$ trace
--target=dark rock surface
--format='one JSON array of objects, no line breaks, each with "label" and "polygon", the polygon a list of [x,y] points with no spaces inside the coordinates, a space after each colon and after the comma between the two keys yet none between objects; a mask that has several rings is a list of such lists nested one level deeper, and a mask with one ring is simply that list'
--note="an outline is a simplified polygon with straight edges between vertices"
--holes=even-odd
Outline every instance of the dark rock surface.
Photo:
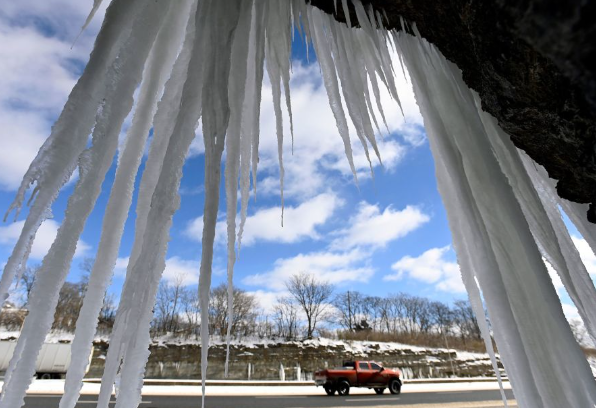
[{"label": "dark rock surface", "polygon": [[[596,3],[579,0],[561,1],[555,0],[489,1],[448,0],[363,0],[364,5],[371,4],[375,9],[384,10],[388,18],[387,28],[400,28],[400,16],[416,25],[421,35],[440,49],[444,55],[462,70],[465,82],[481,96],[484,110],[496,117],[504,130],[509,133],[515,145],[525,151],[537,162],[544,165],[552,178],[559,180],[557,187],[560,197],[582,203],[596,203]],[[334,15],[334,0],[311,0],[312,4]],[[345,21],[340,1],[336,20]],[[350,20],[356,21],[355,13]]]}]

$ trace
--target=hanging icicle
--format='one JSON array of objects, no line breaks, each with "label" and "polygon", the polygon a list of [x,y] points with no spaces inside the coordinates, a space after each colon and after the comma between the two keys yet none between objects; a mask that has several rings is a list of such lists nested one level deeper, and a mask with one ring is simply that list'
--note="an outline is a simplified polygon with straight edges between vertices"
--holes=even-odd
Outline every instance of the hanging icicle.
[{"label": "hanging icicle", "polygon": [[[32,292],[29,313],[8,370],[0,399],[0,408],[22,407],[38,353],[50,326],[58,295],[69,269],[77,243],[115,155],[123,121],[132,108],[135,88],[141,84],[133,120],[121,155],[105,213],[99,247],[73,343],[73,361],[59,408],[75,407],[105,291],[111,279],[133,193],[134,183],[151,127],[154,133],[138,191],[134,242],[104,370],[97,407],[107,408],[114,384],[120,379],[117,408],[138,407],[150,342],[149,330],[156,293],[163,272],[172,218],[180,203],[178,192],[185,159],[200,120],[205,144],[205,184],[204,224],[199,285],[201,312],[201,378],[204,405],[209,343],[208,309],[223,153],[226,149],[224,181],[226,191],[228,306],[226,376],[228,372],[233,309],[233,273],[247,217],[251,180],[256,198],[261,96],[265,69],[271,83],[277,135],[282,215],[284,182],[283,157],[285,108],[293,145],[293,121],[290,96],[291,48],[295,34],[314,47],[328,98],[349,165],[357,184],[351,136],[357,136],[372,170],[371,148],[379,162],[382,154],[376,140],[380,121],[389,129],[379,93],[382,84],[401,108],[394,76],[395,52],[401,65],[407,67],[424,120],[436,166],[438,185],[446,208],[463,277],[499,382],[497,362],[484,310],[486,306],[496,342],[520,407],[589,407],[596,403],[596,386],[585,359],[566,322],[542,256],[556,269],[592,336],[596,339],[596,290],[563,223],[558,205],[562,206],[592,247],[596,250],[596,229],[585,221],[585,208],[558,198],[551,180],[522,153],[518,152],[494,119],[481,110],[478,96],[463,83],[461,72],[424,39],[404,33],[408,25],[402,20],[402,32],[382,29],[383,11],[364,6],[359,0],[342,0],[340,6],[348,24],[343,24],[302,0],[190,0],[170,1],[112,0],[88,64],[48,138],[28,170],[10,208],[18,216],[28,189],[33,186],[30,212],[0,280],[0,299],[6,300],[9,287],[26,264],[38,228],[48,215],[59,190],[79,167],[79,178],[54,244],[46,256]],[[84,30],[102,2],[95,0]],[[240,192],[240,216],[237,224],[238,188]],[[88,134],[92,133],[92,146],[86,150]],[[350,121],[356,134],[350,135]]]}]

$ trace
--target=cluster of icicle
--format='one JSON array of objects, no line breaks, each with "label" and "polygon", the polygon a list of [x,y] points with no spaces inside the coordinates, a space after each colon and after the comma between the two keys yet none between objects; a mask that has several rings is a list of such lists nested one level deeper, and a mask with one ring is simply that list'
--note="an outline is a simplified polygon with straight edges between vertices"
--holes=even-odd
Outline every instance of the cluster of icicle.
[{"label": "cluster of icicle", "polygon": [[[179,205],[178,190],[185,158],[200,123],[205,145],[205,204],[199,288],[202,321],[206,323],[223,152],[225,148],[225,187],[227,204],[229,319],[232,313],[232,278],[237,240],[239,248],[252,184],[256,194],[261,92],[265,70],[271,83],[279,149],[280,181],[283,202],[283,158],[282,88],[291,123],[290,70],[291,47],[295,31],[314,47],[331,107],[350,167],[355,175],[347,116],[370,161],[369,148],[381,159],[375,139],[375,106],[385,122],[379,94],[379,80],[399,104],[392,57],[396,51],[410,74],[436,163],[438,183],[446,207],[463,276],[498,376],[498,371],[484,309],[485,303],[499,350],[520,407],[589,407],[596,403],[596,386],[587,363],[568,326],[542,257],[556,269],[592,335],[596,339],[596,292],[563,223],[558,205],[562,206],[595,250],[594,227],[585,221],[583,207],[559,200],[547,175],[514,147],[492,118],[481,110],[477,95],[463,84],[460,71],[420,37],[408,34],[404,23],[400,31],[382,29],[383,15],[352,0],[359,28],[340,23],[302,0],[112,0],[88,64],[48,138],[28,170],[11,208],[18,214],[30,186],[34,185],[28,217],[0,281],[0,299],[6,300],[9,287],[26,264],[35,235],[62,186],[78,167],[79,176],[55,241],[43,261],[33,289],[27,318],[4,380],[0,408],[20,407],[35,370],[36,358],[51,324],[60,289],[69,271],[79,237],[99,195],[104,178],[115,157],[122,124],[133,107],[135,89],[140,85],[132,122],[126,136],[104,217],[99,246],[72,346],[72,360],[59,408],[73,408],[78,400],[102,302],[111,279],[134,190],[134,182],[152,128],[153,135],[138,192],[134,243],[104,369],[98,407],[107,408],[114,384],[119,383],[116,408],[139,406],[145,366],[149,355],[149,328],[157,287],[163,271],[172,218]],[[201,373],[204,404],[209,339],[208,324],[201,324]],[[236,226],[238,184],[241,192],[240,225]],[[91,18],[102,0],[95,0]],[[340,3],[347,12],[347,0]]]}]

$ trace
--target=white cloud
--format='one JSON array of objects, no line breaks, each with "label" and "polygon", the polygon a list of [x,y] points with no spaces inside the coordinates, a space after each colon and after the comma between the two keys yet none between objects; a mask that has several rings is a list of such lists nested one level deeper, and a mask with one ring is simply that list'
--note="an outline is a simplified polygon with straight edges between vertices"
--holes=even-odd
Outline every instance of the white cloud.
[{"label": "white cloud", "polygon": [[285,289],[285,283],[292,275],[303,272],[313,274],[319,279],[328,281],[334,284],[345,282],[367,282],[374,273],[373,269],[364,263],[369,256],[360,250],[356,249],[348,252],[337,252],[325,251],[302,254],[289,258],[279,259],[275,261],[273,270],[265,273],[251,275],[242,280],[245,284],[250,285],[261,286],[278,291]]},{"label": "white cloud", "polygon": [[359,206],[358,211],[348,222],[349,227],[336,233],[340,236],[331,244],[335,248],[347,249],[359,246],[367,246],[379,248],[383,247],[393,240],[400,238],[415,230],[430,220],[429,216],[425,214],[418,208],[414,206],[408,206],[401,210],[394,210],[390,205],[381,211],[378,205],[372,205],[362,201]]},{"label": "white cloud", "polygon": [[[342,202],[337,196],[329,193],[324,193],[304,202],[296,207],[286,206],[284,210],[284,227],[281,226],[281,207],[274,207],[262,209],[247,218],[242,240],[242,246],[249,246],[259,242],[295,243],[307,239],[320,239],[316,228],[325,224]],[[195,219],[189,223],[185,232],[187,236],[200,243],[202,236],[203,216]],[[222,244],[226,242],[227,236],[225,219],[220,219],[216,227],[216,242]]]},{"label": "white cloud", "polygon": [[71,45],[92,4],[73,0],[58,0],[47,2],[25,0],[3,4],[0,16],[0,97],[0,121],[2,125],[0,143],[0,189],[13,190],[17,188],[26,170],[43,142],[49,134],[51,125],[59,113],[91,49],[93,38],[99,27],[104,9],[100,10],[93,23],[71,50]]},{"label": "white cloud", "polygon": [[564,314],[566,317],[568,321],[574,320],[581,319],[577,308],[573,305],[565,303],[562,303],[562,307]]},{"label": "white cloud", "polygon": [[127,269],[129,261],[129,257],[118,257],[114,268],[114,275],[117,276],[125,276],[126,274]]},{"label": "white cloud", "polygon": [[198,284],[200,268],[200,261],[196,260],[186,260],[176,256],[166,259],[166,266],[162,278],[169,282],[175,282],[180,279],[184,285],[194,285]]},{"label": "white cloud", "polygon": [[[183,259],[177,256],[174,256],[167,259],[165,268],[162,277],[165,281],[172,283],[180,280],[183,285],[194,285],[198,284],[198,281],[200,269],[200,261],[196,260],[189,260]],[[129,261],[129,257],[118,257],[116,263],[114,273],[117,276],[125,277]]]},{"label": "white cloud", "polygon": [[391,268],[396,272],[383,277],[384,281],[394,281],[402,279],[406,275],[410,278],[429,284],[434,284],[437,290],[452,292],[465,293],[465,288],[462,281],[460,269],[457,263],[446,260],[445,256],[450,250],[450,246],[439,248],[433,248],[416,257],[406,256],[393,264]]},{"label": "white cloud", "polygon": [[556,290],[558,292],[565,289],[564,285],[560,277],[556,271],[548,261],[544,258],[543,257],[543,262],[544,262],[550,277]]},{"label": "white cloud", "polygon": [[589,274],[596,277],[596,257],[594,253],[585,239],[576,236],[572,236],[572,239]]},{"label": "white cloud", "polygon": [[264,313],[270,315],[274,313],[276,304],[278,299],[285,296],[290,294],[286,291],[273,291],[258,290],[254,291],[248,291],[247,293],[255,297],[260,307]]},{"label": "white cloud", "polygon": [[[59,225],[56,221],[50,219],[43,222],[38,231],[31,251],[30,258],[34,260],[42,260],[49,250],[56,237]],[[25,221],[18,221],[4,226],[0,226],[0,244],[11,247],[15,245],[23,227]],[[75,257],[85,256],[91,247],[82,240],[78,240]]]}]

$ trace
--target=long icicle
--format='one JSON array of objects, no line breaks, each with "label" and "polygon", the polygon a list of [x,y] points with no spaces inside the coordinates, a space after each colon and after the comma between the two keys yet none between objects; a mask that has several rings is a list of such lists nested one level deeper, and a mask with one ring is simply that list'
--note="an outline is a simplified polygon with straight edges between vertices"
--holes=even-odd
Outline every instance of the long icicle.
[{"label": "long icicle", "polygon": [[508,136],[498,126],[496,119],[482,111],[479,95],[474,95],[474,100],[488,137],[489,142],[500,162],[501,168],[507,177],[520,204],[531,231],[543,255],[557,272],[567,291],[577,308],[580,315],[585,322],[591,336],[596,339],[596,290],[563,223],[556,205],[547,196],[548,185],[542,185],[533,167],[528,163],[523,163],[517,150]]},{"label": "long icicle", "polygon": [[[577,344],[562,311],[558,298],[518,202],[491,149],[478,116],[471,91],[464,85],[460,73],[429,44],[419,40],[416,58],[426,59],[419,77],[411,77],[414,83],[422,80],[420,76],[424,76],[434,91],[432,100],[422,92],[416,92],[416,98],[427,99],[427,104],[437,108],[439,117],[432,119],[442,121],[449,129],[446,135],[460,152],[466,178],[471,188],[472,199],[477,205],[498,263],[497,273],[502,275],[515,319],[532,371],[529,381],[534,383],[539,392],[539,399],[529,401],[542,401],[545,407],[576,406],[591,406],[596,400],[596,387],[584,355]],[[489,313],[504,306],[487,302]],[[564,357],[560,352],[561,345],[567,348]],[[423,109],[423,115],[427,121],[429,112]],[[483,293],[494,289],[482,286]],[[551,338],[548,343],[543,340],[547,337]],[[556,373],[551,367],[557,367]],[[490,184],[493,188],[485,189]]]},{"label": "long icicle", "polygon": [[[0,282],[0,303],[4,303],[8,296],[8,291],[18,270],[24,269],[28,254],[38,229],[50,214],[50,208],[62,187],[69,179],[76,168],[79,156],[86,147],[88,136],[93,126],[96,113],[102,101],[105,90],[104,83],[116,81],[122,73],[108,70],[131,31],[136,14],[146,6],[142,0],[115,0],[108,8],[102,29],[98,35],[86,69],[72,91],[60,116],[52,128],[52,132],[41,148],[25,175],[14,200],[7,212],[4,219],[14,210],[16,218],[20,212],[26,192],[31,185],[36,184],[35,189],[30,201],[35,197],[20,235],[6,264]],[[113,77],[106,78],[109,71]]]},{"label": "long icicle", "polygon": [[131,204],[135,178],[140,164],[158,100],[179,48],[188,14],[190,2],[186,0],[173,3],[156,39],[145,68],[144,78],[139,95],[139,103],[136,109],[131,127],[128,132],[126,142],[121,156],[105,213],[101,236],[94,265],[89,278],[88,287],[76,326],[75,335],[71,347],[73,359],[66,376],[65,389],[59,408],[74,408],[78,399],[89,355],[92,349],[92,342],[98,322],[97,318],[102,307],[105,294],[114,269],[129,208]]},{"label": "long icicle", "polygon": [[242,116],[240,163],[240,180],[241,198],[240,221],[238,232],[238,250],[240,251],[250,195],[250,176],[252,171],[253,178],[254,194],[256,194],[256,174],[258,159],[258,146],[259,126],[262,84],[264,71],[264,35],[266,12],[265,3],[261,1],[254,2],[253,27],[250,34],[246,85]]},{"label": "long icicle", "polygon": [[[184,162],[191,143],[195,136],[195,128],[202,109],[201,92],[203,70],[190,70],[184,88],[179,115],[164,160],[163,168],[154,192],[148,217],[152,221],[147,229],[142,242],[143,247],[132,268],[130,273],[144,278],[140,283],[144,290],[138,295],[135,290],[137,305],[128,317],[131,327],[127,327],[131,337],[126,343],[121,370],[121,390],[118,396],[116,408],[136,407],[140,404],[144,373],[149,354],[150,335],[149,330],[153,314],[152,309],[161,276],[165,268],[164,262],[173,215],[179,206],[180,198],[178,193]],[[189,66],[194,68],[203,57],[204,33],[196,29],[193,53]],[[198,4],[195,23],[201,14],[203,4]]]},{"label": "long icicle", "polygon": [[35,371],[35,362],[43,343],[45,336],[51,327],[53,315],[58,299],[59,291],[68,273],[79,237],[100,193],[103,180],[112,163],[118,143],[118,137],[123,121],[133,105],[133,92],[142,74],[142,68],[161,22],[164,8],[162,3],[151,3],[134,23],[145,27],[144,41],[125,55],[119,55],[114,70],[123,69],[122,81],[109,84],[106,93],[106,103],[99,116],[94,132],[93,145],[84,156],[80,166],[80,179],[68,204],[65,217],[53,245],[44,259],[35,283],[28,315],[7,374],[7,380],[4,384],[0,408],[23,406],[26,390]]},{"label": "long icicle", "polygon": [[558,197],[543,168],[539,167],[522,151],[517,151],[537,191],[548,217],[549,223],[552,227],[560,248],[565,267],[555,267],[567,291],[575,305],[592,339],[596,342],[596,289],[593,282],[563,221],[558,206]]},{"label": "long icicle", "polygon": [[[435,160],[437,184],[445,206],[464,283],[474,288],[473,278],[477,278],[481,286],[491,288],[483,293],[488,304],[494,304],[507,298],[504,283],[497,271],[498,267],[485,227],[478,210],[471,196],[471,189],[464,177],[465,173],[459,152],[449,141],[447,130],[438,119],[439,115],[424,95],[430,95],[430,84],[426,83],[423,68],[424,59],[420,58],[417,40],[409,37],[402,38],[400,33],[399,41],[403,49],[408,71],[417,80],[413,83],[415,93],[422,95],[416,98],[421,110],[425,112],[424,122],[429,138],[429,144]],[[531,370],[513,314],[508,302],[504,302],[504,307],[488,311],[493,321],[495,337],[499,345],[501,356],[513,387],[523,392],[516,392],[516,398],[521,406],[532,401],[538,401],[539,395],[531,379]],[[476,303],[476,293],[470,293],[470,299]],[[487,348],[488,354],[494,354],[493,348]],[[486,326],[480,325],[481,330],[486,330]],[[484,339],[491,333],[483,333]]]},{"label": "long icicle", "polygon": [[205,186],[204,223],[202,242],[202,252],[199,282],[199,294],[201,313],[201,362],[202,406],[205,401],[205,388],[207,373],[209,338],[209,300],[215,232],[219,202],[219,193],[221,174],[221,158],[225,144],[225,137],[229,122],[230,110],[228,92],[232,55],[232,46],[242,7],[243,0],[206,0],[205,23],[201,28],[206,42],[204,60],[212,61],[204,70],[203,109],[202,119],[205,150]]},{"label": "long icicle", "polygon": [[[127,270],[126,280],[122,291],[122,295],[110,341],[111,345],[106,360],[98,402],[98,406],[107,406],[120,363],[125,353],[125,348],[133,335],[143,335],[139,330],[137,334],[127,326],[131,320],[131,313],[142,313],[138,309],[142,307],[137,300],[138,292],[146,280],[147,271],[134,267],[140,259],[145,237],[154,236],[151,232],[145,233],[149,227],[151,205],[165,161],[165,156],[171,149],[173,135],[188,134],[191,143],[200,113],[202,66],[197,63],[201,60],[200,39],[195,28],[195,17],[190,19],[183,48],[174,66],[173,73],[166,86],[163,97],[158,106],[154,121],[154,134],[146,166],[142,176],[137,203],[137,216],[135,228],[135,239]],[[189,70],[190,63],[194,63],[197,69]],[[199,14],[198,6],[195,15]],[[167,217],[167,213],[162,217]]]},{"label": "long icicle", "polygon": [[235,247],[236,239],[236,221],[238,194],[238,182],[240,162],[241,133],[242,123],[243,105],[247,79],[247,63],[251,30],[252,17],[253,1],[243,0],[240,16],[231,52],[231,66],[235,68],[230,72],[229,87],[229,95],[230,115],[228,131],[226,137],[225,189],[226,194],[227,232],[227,313],[226,353],[224,368],[224,377],[228,378],[228,372],[230,352],[230,346],[234,316],[234,291],[233,280],[234,266],[236,259]]},{"label": "long icicle", "polygon": [[329,101],[330,107],[336,121],[336,125],[343,142],[345,153],[354,178],[357,183],[357,175],[354,163],[348,125],[343,108],[339,91],[336,68],[330,51],[323,42],[326,41],[320,30],[322,25],[322,13],[313,10],[310,19],[314,24],[312,34],[313,43],[319,62],[323,76],[323,81]]}]

